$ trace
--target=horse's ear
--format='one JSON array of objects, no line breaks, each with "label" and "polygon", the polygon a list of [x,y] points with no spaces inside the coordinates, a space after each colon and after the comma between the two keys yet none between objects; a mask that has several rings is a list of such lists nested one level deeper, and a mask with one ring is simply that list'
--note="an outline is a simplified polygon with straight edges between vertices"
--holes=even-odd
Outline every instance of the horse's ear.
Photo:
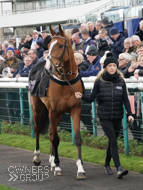
[{"label": "horse's ear", "polygon": [[59,26],[59,31],[61,35],[65,37],[65,34],[60,25]]},{"label": "horse's ear", "polygon": [[50,30],[50,31],[52,35],[52,36],[56,35],[56,33],[51,26],[50,24],[50,28],[49,26]]}]

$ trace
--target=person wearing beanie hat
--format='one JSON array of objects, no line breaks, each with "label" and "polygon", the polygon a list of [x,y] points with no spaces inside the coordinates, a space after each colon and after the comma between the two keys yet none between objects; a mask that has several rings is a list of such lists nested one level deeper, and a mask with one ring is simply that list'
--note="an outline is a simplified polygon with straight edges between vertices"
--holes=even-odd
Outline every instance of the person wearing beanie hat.
[{"label": "person wearing beanie hat", "polygon": [[117,179],[121,179],[124,176],[128,174],[128,170],[122,168],[120,161],[118,152],[117,139],[119,135],[119,132],[121,127],[123,115],[123,104],[124,104],[128,114],[128,121],[133,123],[134,119],[135,118],[133,118],[126,88],[126,84],[123,77],[121,73],[118,69],[118,63],[117,59],[110,54],[112,53],[108,53],[106,58],[104,62],[104,67],[102,71],[97,75],[92,92],[90,96],[87,96],[78,92],[75,93],[76,98],[82,98],[82,100],[89,102],[93,102],[97,96],[98,100],[98,107],[97,111],[100,122],[101,125],[103,130],[109,141],[108,147],[106,153],[105,163],[104,167],[106,175],[112,175],[113,173],[110,167],[110,163],[112,157],[113,158],[114,164],[117,170]]},{"label": "person wearing beanie hat", "polygon": [[12,51],[15,55],[14,49],[12,47],[8,47],[6,50],[6,55],[8,51]]},{"label": "person wearing beanie hat", "polygon": [[41,58],[43,56],[43,52],[46,50],[41,46],[43,45],[43,41],[40,39],[39,38],[36,42],[35,47],[38,53],[38,57]]},{"label": "person wearing beanie hat", "polygon": [[107,58],[105,59],[103,68],[105,68],[108,64],[113,63],[115,63],[117,67],[117,69],[119,64],[118,61],[115,57],[109,56],[109,58],[107,53]]},{"label": "person wearing beanie hat", "polygon": [[116,58],[118,59],[120,52],[121,54],[124,48],[124,43],[125,37],[123,33],[119,33],[119,31],[116,27],[112,27],[109,32],[111,37],[114,41],[114,43],[109,45],[109,46],[111,50],[111,51]]},{"label": "person wearing beanie hat", "polygon": [[81,78],[82,77],[96,76],[101,69],[100,59],[101,59],[100,55],[98,55],[98,53],[97,49],[95,45],[90,45],[87,51],[87,56],[86,54],[88,62],[91,64],[87,70],[85,71],[80,71]]}]

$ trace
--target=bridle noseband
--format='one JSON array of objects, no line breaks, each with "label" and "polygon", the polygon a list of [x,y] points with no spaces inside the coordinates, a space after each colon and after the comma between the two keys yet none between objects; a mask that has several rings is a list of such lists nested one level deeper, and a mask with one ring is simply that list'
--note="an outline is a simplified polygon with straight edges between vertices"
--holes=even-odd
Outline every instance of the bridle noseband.
[{"label": "bridle noseband", "polygon": [[[58,73],[58,75],[62,75],[63,76],[64,75],[65,77],[66,74],[62,72],[62,69],[66,70],[67,72],[68,70],[68,74],[66,75],[71,75],[76,73],[71,71],[70,71],[63,66],[60,66],[61,62],[62,63],[64,55],[65,55],[66,49],[67,47],[68,51],[68,56],[69,54],[69,49],[67,43],[67,39],[61,36],[53,36],[52,39],[55,38],[60,38],[64,40],[65,40],[64,47],[63,51],[60,57],[56,57],[52,56],[51,55],[47,57],[53,65],[55,69]],[[58,61],[56,64],[56,66],[51,59],[52,58],[59,60]]]}]

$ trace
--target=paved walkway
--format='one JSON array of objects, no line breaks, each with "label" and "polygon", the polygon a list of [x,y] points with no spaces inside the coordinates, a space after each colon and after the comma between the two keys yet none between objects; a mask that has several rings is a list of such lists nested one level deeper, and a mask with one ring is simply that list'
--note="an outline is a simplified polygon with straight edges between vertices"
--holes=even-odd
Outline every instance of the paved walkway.
[{"label": "paved walkway", "polygon": [[129,174],[122,179],[116,179],[116,171],[117,170],[113,169],[114,175],[108,176],[104,173],[104,167],[94,164],[84,163],[84,168],[86,172],[87,179],[81,180],[76,180],[76,175],[77,169],[75,160],[60,157],[61,165],[60,165],[63,171],[63,175],[54,177],[52,172],[48,171],[49,162],[48,161],[48,154],[41,154],[41,158],[42,162],[38,171],[36,166],[32,166],[32,160],[34,155],[32,151],[29,151],[11,147],[0,145],[0,184],[13,188],[16,188],[20,190],[143,190],[143,175],[133,172],[129,172]]}]

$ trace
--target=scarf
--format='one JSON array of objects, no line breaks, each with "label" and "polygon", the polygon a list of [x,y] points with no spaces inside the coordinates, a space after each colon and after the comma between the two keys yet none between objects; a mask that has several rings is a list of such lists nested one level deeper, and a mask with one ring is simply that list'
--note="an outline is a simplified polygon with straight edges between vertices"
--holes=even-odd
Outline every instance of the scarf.
[{"label": "scarf", "polygon": [[117,80],[120,76],[116,71],[114,74],[110,74],[106,71],[107,72],[103,73],[103,77],[102,75],[103,80],[108,81],[113,81]]}]

